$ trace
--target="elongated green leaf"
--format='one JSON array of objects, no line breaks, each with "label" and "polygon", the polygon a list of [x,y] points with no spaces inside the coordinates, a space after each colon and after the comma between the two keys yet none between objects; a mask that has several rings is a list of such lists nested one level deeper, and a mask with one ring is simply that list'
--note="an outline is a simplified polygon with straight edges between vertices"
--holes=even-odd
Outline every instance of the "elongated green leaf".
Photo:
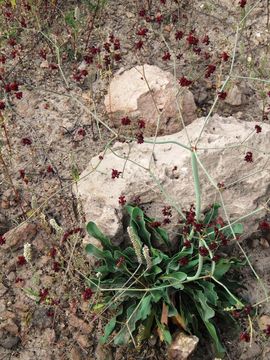
[{"label": "elongated green leaf", "polygon": [[88,234],[96,239],[100,241],[105,250],[114,248],[114,246],[112,246],[110,239],[102,233],[95,223],[90,221],[91,222],[88,222],[87,226],[86,226]]},{"label": "elongated green leaf", "polygon": [[115,271],[115,261],[110,251],[108,250],[101,250],[91,244],[87,244],[85,249],[88,254],[92,255],[97,258],[105,261],[109,271]]},{"label": "elongated green leaf", "polygon": [[208,224],[217,218],[218,214],[218,210],[220,207],[220,205],[216,203],[211,207],[211,208],[205,215],[205,217],[203,222],[206,226]]},{"label": "elongated green leaf", "polygon": [[151,235],[146,228],[145,220],[143,211],[139,208],[138,207],[134,207],[131,214],[130,221],[130,225],[134,227],[134,224],[136,224],[136,230],[140,239],[144,243],[150,248],[152,247],[151,242]]},{"label": "elongated green leaf", "polygon": [[100,339],[100,343],[104,345],[113,331],[116,325],[116,321],[118,316],[122,314],[123,310],[123,309],[122,305],[120,309],[118,312],[109,322],[105,327],[104,332],[104,337],[103,335]]},{"label": "elongated green leaf", "polygon": [[233,231],[232,231],[230,227],[227,228],[222,231],[224,235],[228,237],[233,236],[233,232],[234,232],[235,235],[241,235],[243,233],[244,229],[242,224],[240,223],[236,223],[232,225],[232,227]]}]

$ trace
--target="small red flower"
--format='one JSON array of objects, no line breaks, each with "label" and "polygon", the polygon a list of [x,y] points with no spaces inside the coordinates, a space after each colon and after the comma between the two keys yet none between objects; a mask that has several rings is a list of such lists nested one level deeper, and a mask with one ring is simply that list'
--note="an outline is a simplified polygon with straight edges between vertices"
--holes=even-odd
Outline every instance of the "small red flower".
[{"label": "small red flower", "polygon": [[144,137],[142,132],[140,132],[136,134],[137,143],[140,144],[144,143]]},{"label": "small red flower", "polygon": [[19,88],[17,83],[15,82],[13,82],[9,84],[9,87],[11,91],[18,91],[18,87]]},{"label": "small red flower", "polygon": [[205,74],[205,78],[209,78],[215,71],[216,70],[216,66],[213,64],[209,64],[207,68],[207,70]]},{"label": "small red flower", "polygon": [[227,52],[223,52],[221,55],[221,57],[224,62],[228,61],[229,57],[228,53]]},{"label": "small red flower", "polygon": [[146,13],[146,11],[143,7],[141,10],[140,8],[139,15],[141,17],[145,17]]},{"label": "small red flower", "polygon": [[239,3],[240,7],[243,8],[246,6],[247,2],[247,0],[240,0]]},{"label": "small red flower", "polygon": [[47,168],[47,173],[52,173],[53,175],[54,171],[54,170],[52,166],[50,165],[48,165]]},{"label": "small red flower", "polygon": [[255,127],[256,133],[260,133],[262,130],[261,126],[257,125],[255,125]]},{"label": "small red flower", "polygon": [[208,255],[208,253],[209,253],[207,248],[203,246],[200,246],[198,250],[200,255],[204,257]]},{"label": "small red flower", "polygon": [[161,23],[163,20],[163,15],[162,14],[158,14],[155,19],[157,20],[155,21],[159,24],[161,24]]},{"label": "small red flower", "polygon": [[164,218],[163,223],[165,225],[172,223],[171,222],[170,218]]},{"label": "small red flower", "polygon": [[171,56],[169,52],[165,52],[162,57],[163,62],[164,61],[166,61],[170,60]]},{"label": "small red flower", "polygon": [[5,237],[1,235],[0,236],[0,246],[4,245],[6,242]]},{"label": "small red flower", "polygon": [[131,123],[131,119],[130,121],[129,117],[125,116],[127,117],[123,117],[121,120],[121,124],[125,126],[132,124]]},{"label": "small red flower", "polygon": [[233,310],[231,314],[235,319],[239,319],[241,314],[240,313],[239,311]]},{"label": "small red flower", "polygon": [[189,45],[197,45],[199,41],[200,40],[196,37],[195,37],[193,33],[191,32],[186,39]]},{"label": "small red flower", "polygon": [[46,314],[48,317],[54,317],[54,311],[51,309],[49,309]]},{"label": "small red flower", "polygon": [[114,60],[118,62],[118,60],[119,62],[122,58],[121,54],[117,53],[115,53],[114,56]]},{"label": "small red flower", "polygon": [[122,172],[119,171],[115,169],[112,169],[111,177],[112,179],[119,178],[119,177]]},{"label": "small red flower", "polygon": [[4,55],[0,55],[0,63],[5,64],[6,60],[6,57]]},{"label": "small red flower", "polygon": [[21,266],[26,264],[27,263],[25,258],[22,254],[21,256],[18,256],[17,260],[17,264]]},{"label": "small red flower", "polygon": [[145,127],[145,121],[141,119],[139,120],[138,121],[138,125],[140,129],[146,128]]},{"label": "small red flower", "polygon": [[213,256],[212,260],[215,262],[218,262],[221,258],[221,256],[217,254],[218,255]]},{"label": "small red flower", "polygon": [[51,64],[50,62],[49,67],[51,70],[55,70],[58,69],[58,64],[52,63]]},{"label": "small red flower", "polygon": [[118,199],[119,204],[123,206],[127,203],[126,202],[125,195],[120,195]]},{"label": "small red flower", "polygon": [[248,151],[250,152],[247,152],[244,159],[246,162],[251,162],[249,163],[253,162],[253,156],[252,152]]},{"label": "small red flower", "polygon": [[25,178],[25,170],[24,169],[20,169],[19,172],[20,178],[23,179]]},{"label": "small red flower", "polygon": [[187,257],[184,257],[179,260],[179,264],[182,266],[188,265],[189,261]]},{"label": "small red flower", "polygon": [[145,43],[141,40],[140,40],[136,42],[135,43],[135,49],[137,50],[141,50],[144,44]]},{"label": "small red flower", "polygon": [[54,263],[53,261],[52,268],[55,272],[59,272],[60,270],[60,263],[56,261]]},{"label": "small red flower", "polygon": [[18,100],[22,99],[23,95],[23,93],[21,92],[17,92],[16,91],[15,96]]},{"label": "small red flower", "polygon": [[86,134],[86,132],[83,128],[79,128],[81,129],[78,129],[78,135],[82,136],[83,138]]},{"label": "small red flower", "polygon": [[240,341],[242,341],[249,342],[250,340],[250,335],[246,332],[242,332],[240,335]]},{"label": "small red flower", "polygon": [[259,225],[259,229],[265,231],[270,231],[270,226],[269,222],[268,222],[265,220],[264,220],[260,222]]},{"label": "small red flower", "polygon": [[216,249],[218,245],[217,244],[216,242],[211,242],[209,245],[209,249],[213,251],[214,250]]},{"label": "small red flower", "polygon": [[142,28],[138,30],[136,34],[139,36],[146,36],[146,35],[148,31],[148,29],[146,28]]},{"label": "small red flower", "polygon": [[175,39],[177,40],[181,40],[183,38],[184,34],[182,31],[177,31],[175,34]]},{"label": "small red flower", "polygon": [[164,206],[162,210],[162,214],[165,216],[172,217],[172,213],[171,206]]},{"label": "small red flower", "polygon": [[190,248],[191,246],[191,242],[188,240],[187,240],[183,242],[183,246],[187,248]]},{"label": "small red flower", "polygon": [[210,41],[208,34],[207,36],[206,34],[202,40],[202,43],[206,44],[204,45],[209,45]]},{"label": "small red flower", "polygon": [[1,100],[0,101],[0,110],[4,110],[5,108],[5,102]]},{"label": "small red flower", "polygon": [[161,226],[161,222],[157,221],[153,221],[155,222],[150,222],[148,225],[153,228],[157,228]]},{"label": "small red flower", "polygon": [[187,78],[183,76],[183,78],[182,76],[179,80],[180,85],[183,87],[187,87],[191,85],[192,83],[192,81],[187,79]]},{"label": "small red flower", "polygon": [[227,92],[223,91],[219,91],[221,92],[218,92],[218,98],[222,100],[225,100],[227,96]]},{"label": "small red flower", "polygon": [[24,144],[24,146],[27,145],[31,145],[32,143],[32,141],[28,138],[22,138],[21,142],[23,146]]},{"label": "small red flower", "polygon": [[39,302],[45,301],[49,293],[49,291],[46,287],[45,289],[41,289],[39,292]]},{"label": "small red flower", "polygon": [[86,288],[82,294],[83,300],[85,301],[90,300],[93,294],[92,290],[90,288]]}]

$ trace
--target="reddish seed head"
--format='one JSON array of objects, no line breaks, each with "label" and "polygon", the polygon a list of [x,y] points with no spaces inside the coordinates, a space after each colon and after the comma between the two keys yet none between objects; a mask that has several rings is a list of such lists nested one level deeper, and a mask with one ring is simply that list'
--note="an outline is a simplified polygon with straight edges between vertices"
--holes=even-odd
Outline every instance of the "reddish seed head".
[{"label": "reddish seed head", "polygon": [[118,62],[118,60],[119,62],[122,58],[121,54],[117,53],[115,53],[114,56],[114,60]]},{"label": "reddish seed head", "polygon": [[4,55],[0,55],[0,63],[5,64],[6,60],[6,57]]},{"label": "reddish seed head", "polygon": [[5,108],[5,102],[0,100],[0,110],[4,110]]},{"label": "reddish seed head", "polygon": [[196,37],[195,37],[193,33],[191,32],[186,39],[189,45],[197,45],[199,41],[200,40]]},{"label": "reddish seed head", "polygon": [[191,246],[191,242],[188,240],[187,240],[183,242],[183,246],[187,248],[190,248]]},{"label": "reddish seed head", "polygon": [[54,170],[52,166],[50,165],[48,165],[47,168],[47,173],[54,173]]},{"label": "reddish seed head", "polygon": [[136,34],[139,36],[146,36],[146,35],[148,31],[148,29],[146,28],[142,28],[138,30]]},{"label": "reddish seed head", "polygon": [[52,268],[55,272],[59,272],[60,270],[60,263],[55,261],[54,263],[53,261]]},{"label": "reddish seed head", "polygon": [[206,34],[202,40],[202,43],[206,44],[204,45],[209,45],[210,41],[208,34],[207,36]]},{"label": "reddish seed head", "polygon": [[146,13],[146,11],[143,7],[141,10],[140,8],[139,15],[141,17],[145,17]]},{"label": "reddish seed head", "polygon": [[253,156],[252,152],[248,151],[250,152],[247,152],[244,159],[246,162],[251,162],[249,163],[253,162]]},{"label": "reddish seed head", "polygon": [[270,223],[265,220],[264,220],[260,222],[259,225],[259,229],[265,231],[270,231]]},{"label": "reddish seed head", "polygon": [[125,116],[127,117],[123,117],[121,120],[121,124],[125,126],[132,124],[131,123],[131,119],[130,121],[129,117]]},{"label": "reddish seed head", "polygon": [[112,179],[119,178],[119,177],[122,172],[119,171],[115,169],[112,169],[111,176]]},{"label": "reddish seed head", "polygon": [[153,228],[157,228],[161,226],[161,222],[157,221],[153,221],[155,222],[150,222],[148,225]]},{"label": "reddish seed head", "polygon": [[218,245],[217,244],[216,242],[211,242],[209,245],[209,249],[212,251],[216,249]]},{"label": "reddish seed head", "polygon": [[23,179],[25,178],[25,170],[24,169],[20,169],[19,172],[20,178]]},{"label": "reddish seed head", "polygon": [[49,317],[54,317],[54,311],[51,309],[47,311],[46,315]]},{"label": "reddish seed head", "polygon": [[140,132],[136,134],[137,143],[140,144],[144,143],[144,137],[142,132]]},{"label": "reddish seed head", "polygon": [[144,44],[145,43],[141,40],[140,40],[136,42],[135,43],[135,49],[137,50],[141,50]]},{"label": "reddish seed head", "polygon": [[198,250],[200,255],[204,257],[208,255],[208,253],[209,253],[207,248],[203,246],[200,246]]},{"label": "reddish seed head", "polygon": [[79,128],[81,129],[78,129],[78,135],[82,136],[83,138],[86,134],[86,132],[83,128]]},{"label": "reddish seed head", "polygon": [[183,266],[187,265],[189,262],[188,258],[186,257],[184,257],[180,259],[179,262],[180,265]]},{"label": "reddish seed head", "polygon": [[255,125],[255,127],[256,133],[260,133],[262,130],[261,126],[257,125]]},{"label": "reddish seed head", "polygon": [[0,246],[4,245],[6,242],[5,237],[1,235],[0,236]]},{"label": "reddish seed head", "polygon": [[21,92],[17,92],[16,91],[15,96],[18,100],[22,99],[23,95],[23,93]]},{"label": "reddish seed head", "polygon": [[209,78],[211,75],[212,74],[215,72],[216,68],[217,67],[213,64],[209,64],[206,71],[205,76],[205,78]]},{"label": "reddish seed head", "polygon": [[39,292],[39,296],[40,300],[39,300],[40,302],[45,301],[49,293],[48,289],[46,287],[45,289],[41,289]]},{"label": "reddish seed head", "polygon": [[163,15],[162,14],[158,14],[155,19],[156,19],[156,22],[160,24],[161,24],[161,23],[163,20]]},{"label": "reddish seed head", "polygon": [[17,260],[17,264],[21,266],[26,264],[27,263],[25,258],[22,254],[21,256],[18,256]]},{"label": "reddish seed head", "polygon": [[227,52],[223,52],[221,55],[221,57],[224,62],[228,61],[229,57],[228,53]]},{"label": "reddish seed head", "polygon": [[172,223],[171,222],[170,218],[164,218],[163,223],[165,225]]},{"label": "reddish seed head", "polygon": [[219,91],[221,92],[218,92],[218,98],[222,100],[225,100],[227,96],[227,92],[223,91]]},{"label": "reddish seed head", "polygon": [[144,129],[145,127],[145,121],[141,119],[139,120],[138,121],[138,126],[140,129]]},{"label": "reddish seed head", "polygon": [[85,301],[90,300],[93,294],[92,290],[90,288],[86,288],[82,294],[83,300]]},{"label": "reddish seed head", "polygon": [[192,81],[187,79],[187,78],[183,76],[183,78],[182,76],[179,80],[179,84],[183,87],[187,87],[191,85],[192,83]]},{"label": "reddish seed head", "polygon": [[11,91],[18,91],[19,85],[15,82],[13,82],[9,84],[9,87]]},{"label": "reddish seed head", "polygon": [[242,332],[240,335],[240,341],[242,341],[249,342],[250,340],[250,335],[246,332]]},{"label": "reddish seed head", "polygon": [[243,8],[246,6],[247,2],[247,0],[240,0],[239,3],[240,7]]},{"label": "reddish seed head", "polygon": [[218,255],[213,256],[212,260],[215,262],[218,262],[221,258],[221,256],[217,254]]},{"label": "reddish seed head", "polygon": [[30,146],[32,143],[32,141],[28,138],[22,138],[21,142],[23,146],[24,145],[25,146],[26,145]]},{"label": "reddish seed head", "polygon": [[126,202],[125,195],[120,195],[118,199],[119,204],[123,206],[127,203]]},{"label": "reddish seed head", "polygon": [[181,40],[183,38],[184,34],[182,31],[177,31],[175,34],[175,39],[177,40]]},{"label": "reddish seed head", "polygon": [[169,52],[165,52],[162,57],[163,62],[164,61],[166,61],[170,60],[171,56]]}]

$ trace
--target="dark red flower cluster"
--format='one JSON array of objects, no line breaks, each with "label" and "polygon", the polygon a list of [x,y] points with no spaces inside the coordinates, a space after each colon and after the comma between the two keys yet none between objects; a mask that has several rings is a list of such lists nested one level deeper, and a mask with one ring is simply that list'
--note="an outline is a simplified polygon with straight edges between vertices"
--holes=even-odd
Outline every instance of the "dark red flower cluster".
[{"label": "dark red flower cluster", "polygon": [[184,257],[179,260],[179,264],[182,266],[184,266],[188,265],[189,261],[190,260],[186,257]]},{"label": "dark red flower cluster", "polygon": [[0,246],[4,245],[6,242],[5,237],[2,235],[0,235]]},{"label": "dark red flower cluster", "polygon": [[27,263],[25,257],[23,255],[19,255],[21,256],[18,256],[17,260],[17,264],[20,266],[22,266],[26,264]]},{"label": "dark red flower cluster", "polygon": [[81,70],[77,70],[73,75],[73,79],[77,82],[79,82],[83,81],[88,74],[88,71],[85,69]]},{"label": "dark red flower cluster", "polygon": [[119,178],[119,177],[122,172],[119,171],[115,169],[112,169],[111,176],[112,179]]},{"label": "dark red flower cluster", "polygon": [[184,34],[183,32],[179,30],[180,31],[176,31],[175,35],[175,39],[177,40],[181,40],[183,38]]},{"label": "dark red flower cluster", "polygon": [[253,162],[253,156],[252,152],[248,151],[245,156],[244,160],[247,162],[251,162],[249,163]]},{"label": "dark red flower cluster", "polygon": [[135,42],[135,48],[136,50],[140,50],[143,48],[144,42],[142,40],[138,40],[140,41]]},{"label": "dark red flower cluster", "polygon": [[138,120],[138,125],[139,129],[144,129],[145,127],[145,121],[143,119],[139,119],[141,120]]},{"label": "dark red flower cluster", "polygon": [[210,44],[210,40],[208,35],[205,35],[202,40],[202,43],[206,44],[204,45],[209,45]]},{"label": "dark red flower cluster", "polygon": [[126,204],[126,200],[125,195],[120,195],[118,199],[119,204],[123,206]]},{"label": "dark red flower cluster", "polygon": [[264,220],[260,222],[259,225],[259,229],[263,231],[270,231],[270,223],[265,220]]},{"label": "dark red flower cluster", "polygon": [[250,335],[246,332],[242,332],[240,335],[240,341],[249,342],[250,340]]},{"label": "dark red flower cluster", "polygon": [[207,256],[208,256],[209,252],[207,248],[203,246],[200,246],[198,250],[200,255],[204,257]]},{"label": "dark red flower cluster", "polygon": [[255,125],[255,127],[256,133],[260,133],[262,130],[261,126],[257,125]]},{"label": "dark red flower cluster", "polygon": [[32,144],[32,140],[28,138],[22,138],[21,143],[23,144],[21,145],[27,146],[25,145],[30,146]]},{"label": "dark red flower cluster", "polygon": [[229,58],[229,56],[227,52],[223,52],[221,55],[222,60],[225,62],[227,62]]},{"label": "dark red flower cluster", "polygon": [[39,292],[39,301],[40,303],[46,300],[49,293],[49,291],[46,287],[45,289],[41,289]]},{"label": "dark red flower cluster", "polygon": [[221,92],[218,92],[218,98],[222,100],[225,100],[227,96],[227,92],[223,91],[219,91]]},{"label": "dark red flower cluster", "polygon": [[193,32],[191,32],[187,37],[186,39],[189,45],[197,45],[199,41],[199,39],[195,36]]},{"label": "dark red flower cluster", "polygon": [[145,143],[144,142],[144,137],[142,132],[138,132],[135,136],[136,136],[137,142],[139,144]]},{"label": "dark red flower cluster", "polygon": [[93,292],[90,288],[86,288],[82,294],[83,300],[86,301],[90,300],[93,294]]},{"label": "dark red flower cluster", "polygon": [[169,52],[165,52],[162,57],[162,60],[165,61],[169,61],[171,57],[170,53]]},{"label": "dark red flower cluster", "polygon": [[247,2],[247,0],[240,0],[239,3],[240,7],[243,8],[246,6]]},{"label": "dark red flower cluster", "polygon": [[150,222],[148,225],[152,228],[157,228],[161,226],[161,222],[157,221],[152,221],[154,222]]},{"label": "dark red flower cluster", "polygon": [[60,263],[56,261],[55,260],[52,264],[52,270],[56,272],[59,272],[61,268]]},{"label": "dark red flower cluster", "polygon": [[126,126],[131,124],[131,121],[129,117],[127,116],[122,118],[121,119],[121,124],[125,126]]},{"label": "dark red flower cluster", "polygon": [[205,76],[205,78],[209,78],[215,71],[216,69],[216,65],[212,64],[209,64],[206,71]]},{"label": "dark red flower cluster", "polygon": [[2,100],[0,100],[0,110],[4,110],[6,106],[4,101]]},{"label": "dark red flower cluster", "polygon": [[146,36],[148,32],[148,29],[146,28],[140,28],[137,32],[136,34],[139,36]]},{"label": "dark red flower cluster", "polygon": [[187,87],[191,85],[192,83],[192,81],[187,79],[185,76],[182,76],[179,80],[179,84],[183,87]]},{"label": "dark red flower cluster", "polygon": [[57,249],[54,247],[52,247],[49,251],[49,256],[53,258],[55,258],[57,253]]}]

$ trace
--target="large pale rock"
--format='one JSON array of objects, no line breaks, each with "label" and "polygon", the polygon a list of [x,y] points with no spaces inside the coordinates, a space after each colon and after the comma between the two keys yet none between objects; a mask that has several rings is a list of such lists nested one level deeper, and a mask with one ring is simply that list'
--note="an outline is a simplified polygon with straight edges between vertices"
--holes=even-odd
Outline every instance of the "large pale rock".
[{"label": "large pale rock", "polygon": [[179,87],[172,74],[161,69],[156,66],[147,65],[134,67],[127,71],[117,73],[112,80],[110,84],[108,93],[105,98],[105,103],[106,109],[109,114],[114,126],[118,127],[121,124],[120,119],[124,116],[128,116],[134,121],[139,118],[146,120],[146,125],[145,134],[150,136],[155,134],[158,118],[158,111],[161,112],[160,118],[159,135],[166,134],[172,134],[182,129],[182,125],[179,110],[182,115],[184,121],[186,125],[196,119],[196,107],[193,95],[190,91]]},{"label": "large pale rock", "polygon": [[195,350],[199,341],[198,337],[194,336],[188,335],[182,332],[180,332],[176,337],[170,346],[168,350],[168,360],[187,360],[189,357]]},{"label": "large pale rock", "polygon": [[[78,195],[82,201],[87,221],[94,221],[109,236],[114,238],[116,243],[121,241],[121,234],[123,230],[122,221],[123,213],[118,201],[119,195],[125,195],[127,202],[139,195],[143,204],[147,204],[149,215],[161,218],[161,207],[165,204],[172,204],[175,209],[187,209],[195,200],[190,151],[178,146],[175,142],[188,146],[188,141],[184,130],[173,135],[158,138],[157,142],[168,142],[163,144],[156,144],[153,157],[153,145],[148,143],[140,144],[128,144],[116,143],[113,148],[105,153],[102,162],[97,155],[92,159],[89,165],[81,175],[78,185]],[[197,145],[198,155],[200,160],[215,184],[224,182],[226,188],[222,192],[225,207],[230,220],[235,220],[263,206],[269,195],[270,165],[267,152],[270,147],[270,125],[262,124],[262,132],[257,134],[254,130],[255,122],[242,122],[231,117],[225,119],[216,115],[207,123],[202,137]],[[200,183],[202,198],[202,209],[214,202],[221,202],[219,194],[201,168],[199,168]],[[266,210],[262,210],[242,221],[245,227],[245,234],[249,235],[258,228],[258,220],[262,218]],[[197,138],[206,118],[200,118],[185,128],[193,144]],[[253,163],[244,161],[246,151],[253,151]],[[123,172],[119,178],[111,179],[112,168]],[[248,138],[243,147],[236,146]],[[147,171],[151,159],[151,174]],[[177,223],[176,217],[172,223]]]}]

